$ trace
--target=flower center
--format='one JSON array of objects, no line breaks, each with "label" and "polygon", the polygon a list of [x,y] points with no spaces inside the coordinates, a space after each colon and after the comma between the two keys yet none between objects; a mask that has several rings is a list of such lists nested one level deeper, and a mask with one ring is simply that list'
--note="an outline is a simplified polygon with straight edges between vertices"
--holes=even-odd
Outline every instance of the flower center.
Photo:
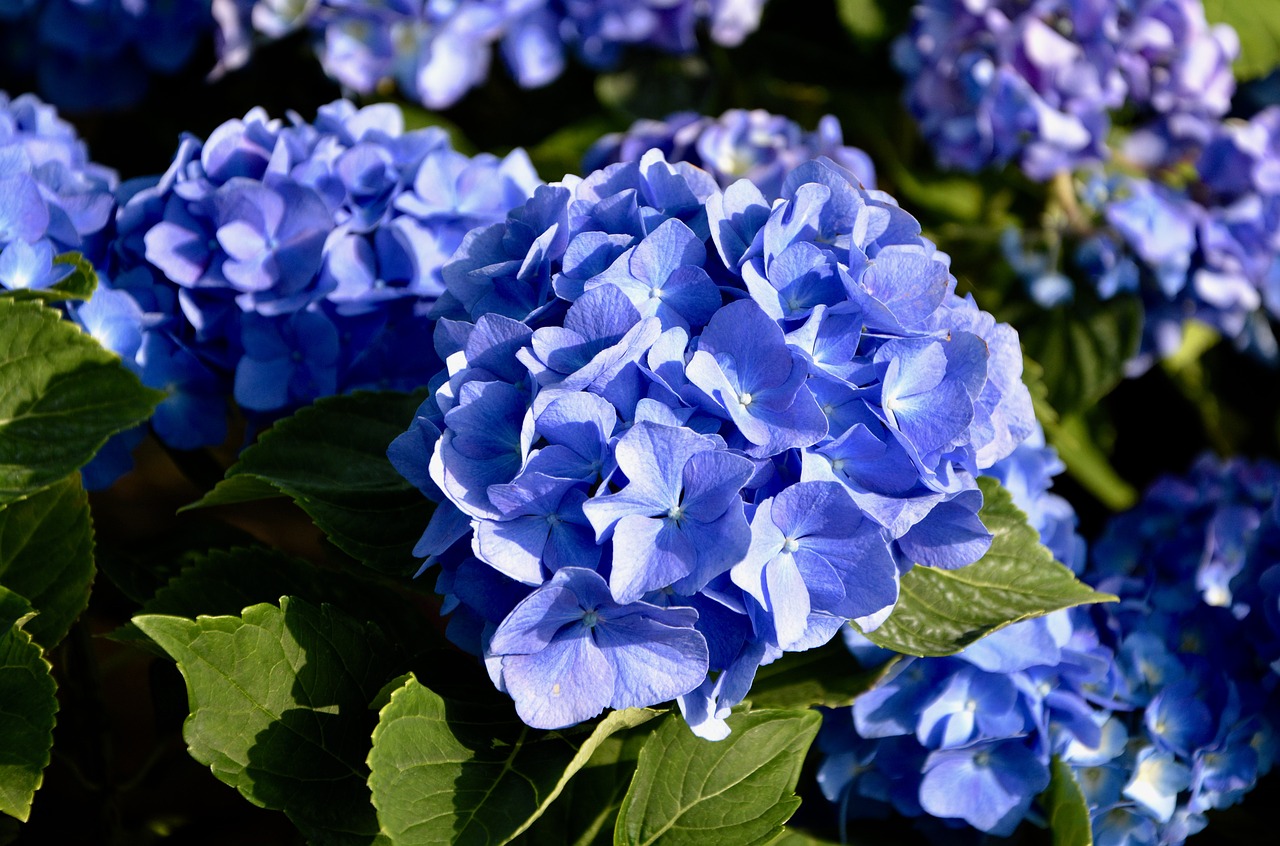
[{"label": "flower center", "polygon": [[799,548],[799,544],[797,540],[793,538],[787,538],[784,543],[783,546],[784,551],[791,553],[795,552]]},{"label": "flower center", "polygon": [[753,401],[753,397],[751,393],[747,392],[743,392],[739,397],[739,401],[742,406],[749,406]]},{"label": "flower center", "polygon": [[594,610],[589,610],[584,613],[582,620],[583,625],[588,628],[593,628],[599,621],[599,614]]}]

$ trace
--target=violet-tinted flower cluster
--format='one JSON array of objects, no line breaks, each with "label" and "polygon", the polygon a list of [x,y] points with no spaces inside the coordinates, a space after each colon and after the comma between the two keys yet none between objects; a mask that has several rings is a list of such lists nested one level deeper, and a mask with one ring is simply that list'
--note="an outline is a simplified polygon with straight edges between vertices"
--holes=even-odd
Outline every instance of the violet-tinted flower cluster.
[{"label": "violet-tinted flower cluster", "polygon": [[0,91],[0,287],[8,289],[47,288],[71,273],[71,266],[53,264],[54,256],[69,251],[79,251],[92,261],[100,261],[105,254],[115,203],[116,173],[89,160],[87,149],[71,125],[59,118],[55,109],[29,94],[12,99]]},{"label": "violet-tinted flower cluster", "polygon": [[217,128],[205,142],[185,135],[170,169],[162,176],[123,185],[115,239],[104,288],[77,314],[84,325],[137,370],[144,383],[168,392],[151,421],[156,434],[179,450],[221,443],[226,437],[227,397],[231,395],[245,413],[270,418],[318,398],[363,387],[408,390],[423,384],[440,365],[431,352],[432,321],[424,314],[444,287],[440,267],[470,229],[500,220],[541,183],[521,150],[501,159],[486,154],[470,158],[453,150],[445,133],[435,128],[405,133],[399,109],[385,104],[358,109],[344,100],[322,107],[314,123],[273,120],[258,108]]},{"label": "violet-tinted flower cluster", "polygon": [[101,111],[126,108],[137,103],[147,90],[150,74],[172,74],[183,68],[213,29],[209,0],[6,0],[0,3],[0,54],[11,72],[35,77],[41,94],[64,109],[79,111]]},{"label": "violet-tinted flower cluster", "polygon": [[[1149,176],[1097,171],[1085,175],[1077,185],[1081,210],[1097,219],[1097,227],[1078,243],[1071,258],[1078,274],[1091,280],[1103,299],[1127,292],[1141,297],[1145,315],[1143,347],[1130,370],[1141,371],[1153,357],[1166,357],[1178,349],[1185,319],[1199,319],[1241,345],[1274,355],[1275,344],[1262,311],[1280,318],[1280,177],[1280,108],[1270,107],[1248,121],[1229,120],[1213,126],[1202,141],[1173,138],[1162,123],[1134,136],[1129,143],[1130,160],[1150,168]],[[1045,306],[1071,294],[1070,284],[1046,285],[1046,280],[1062,278],[1041,256],[1023,254],[1015,242],[1008,252],[1013,265]],[[1168,179],[1185,165],[1194,165],[1195,180]]]},{"label": "violet-tinted flower cluster", "polygon": [[415,0],[306,0],[214,0],[213,11],[220,27],[219,46],[222,67],[235,68],[247,61],[255,40],[271,40],[298,29],[312,30],[325,71],[349,89],[367,94],[392,79],[406,95],[431,108],[449,107],[486,79],[495,45],[519,86],[537,88],[560,76],[570,52],[595,69],[612,67],[626,47],[643,46],[683,55],[696,49],[698,27],[707,26],[714,41],[734,46],[756,29],[765,0]]},{"label": "violet-tinted flower cluster", "polygon": [[1230,68],[1240,46],[1231,27],[1207,25],[1201,0],[1031,0],[926,0],[915,7],[911,31],[895,44],[895,61],[908,79],[907,103],[943,165],[969,170],[1015,161],[1035,180],[1105,158],[1111,112],[1124,105],[1175,128],[1179,135],[1202,135],[1228,110],[1235,83]]},{"label": "violet-tinted flower cluster", "polygon": [[669,162],[688,162],[711,173],[723,189],[742,177],[752,182],[769,201],[779,198],[786,175],[805,161],[826,156],[853,173],[866,188],[876,188],[875,168],[866,152],[844,144],[841,124],[836,117],[827,114],[810,133],[788,118],[761,110],[734,109],[714,118],[691,112],[674,113],[663,120],[639,120],[628,131],[604,136],[589,149],[583,162],[584,171],[592,171],[617,162],[638,160],[648,149],[661,149]]},{"label": "violet-tinted flower cluster", "polygon": [[[1090,810],[1096,844],[1178,844],[1204,827],[1206,811],[1236,804],[1270,768],[1275,754],[1274,660],[1280,656],[1280,510],[1280,466],[1204,459],[1185,478],[1167,478],[1154,485],[1137,508],[1116,518],[1093,549],[1087,580],[1120,597],[1120,602],[1045,620],[1038,631],[1024,623],[979,642],[953,658],[909,661],[894,669],[886,684],[858,700],[851,715],[833,711],[821,739],[828,756],[819,773],[824,791],[851,816],[890,805],[902,814],[964,821],[982,831],[1007,834],[1029,813],[1035,793],[1047,783],[1048,754],[1059,755],[1076,773]],[[1038,753],[1033,763],[1023,752],[1027,747]],[[1040,636],[1057,629],[1056,640]],[[869,654],[859,642],[854,654]]]},{"label": "violet-tinted flower cluster", "polygon": [[437,586],[452,613],[450,635],[486,656],[496,684],[511,694],[524,721],[539,728],[571,725],[609,708],[655,704],[677,696],[687,720],[705,737],[724,736],[727,710],[745,696],[759,664],[826,642],[848,618],[873,629],[895,606],[899,570],[914,562],[954,568],[978,559],[989,546],[974,477],[1014,451],[1034,427],[1016,333],[955,294],[948,259],[923,237],[914,218],[828,159],[805,163],[788,175],[774,204],[746,179],[721,190],[711,174],[651,150],[640,159],[540,189],[504,223],[470,232],[446,269],[435,348],[447,363],[411,429],[393,443],[389,456],[402,473],[439,504],[416,552],[442,567]]}]

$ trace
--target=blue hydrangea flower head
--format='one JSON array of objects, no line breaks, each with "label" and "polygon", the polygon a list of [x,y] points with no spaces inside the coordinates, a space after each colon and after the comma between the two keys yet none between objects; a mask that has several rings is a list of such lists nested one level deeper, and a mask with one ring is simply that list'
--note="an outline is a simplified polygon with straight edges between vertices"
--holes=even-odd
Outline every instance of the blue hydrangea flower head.
[{"label": "blue hydrangea flower head", "polygon": [[684,55],[696,50],[698,29],[704,26],[717,43],[733,47],[757,28],[765,0],[508,0],[465,0],[443,3],[420,0],[307,0],[213,0],[212,11],[218,26],[219,73],[246,64],[256,41],[272,41],[300,28],[311,31],[324,70],[344,86],[362,94],[371,94],[387,81],[394,81],[407,96],[433,109],[448,108],[487,79],[495,48],[519,86],[530,88],[545,85],[561,74],[571,54],[594,68],[612,68],[626,49],[638,46]]},{"label": "blue hydrangea flower head", "polygon": [[780,197],[784,179],[789,172],[804,162],[814,158],[827,157],[851,171],[868,188],[875,188],[875,169],[868,155],[861,150],[844,144],[842,130],[838,119],[830,115],[824,117],[815,131],[809,132],[787,118],[764,111],[735,109],[726,112],[717,119],[688,112],[676,113],[661,121],[639,120],[625,132],[607,135],[595,143],[585,156],[584,169],[594,170],[616,162],[639,159],[647,149],[660,148],[670,162],[685,161],[709,171],[724,189],[739,179],[747,179],[770,200]]},{"label": "blue hydrangea flower head", "polygon": [[42,96],[64,109],[83,113],[131,108],[144,97],[152,75],[170,75],[184,68],[212,33],[214,21],[210,13],[210,0],[186,0],[180,3],[157,0],[31,0],[15,11],[0,37],[9,71],[34,78]]},{"label": "blue hydrangea flower head", "polygon": [[58,272],[52,265],[52,258],[61,252],[79,251],[96,264],[102,263],[116,205],[115,192],[118,180],[114,171],[90,161],[86,147],[71,125],[61,119],[54,108],[28,93],[12,99],[0,91],[0,284],[7,288],[46,287],[58,281]]},{"label": "blue hydrangea flower head", "polygon": [[[504,221],[470,231],[442,273],[446,290],[436,304],[435,350],[445,363],[413,425],[388,451],[398,469],[438,505],[416,549],[429,565],[440,563],[437,586],[454,615],[453,636],[484,656],[531,726],[561,726],[622,703],[651,705],[675,697],[693,729],[706,738],[724,737],[729,710],[746,696],[759,665],[827,642],[849,618],[874,629],[896,603],[900,569],[915,561],[953,568],[977,560],[991,541],[980,521],[976,475],[1012,453],[1034,426],[1015,333],[955,294],[947,258],[924,239],[912,217],[828,158],[789,171],[773,204],[747,179],[721,189],[712,174],[654,151],[539,189]],[[678,651],[661,672],[637,659],[604,669],[583,639],[604,616],[654,618],[653,607],[667,609],[704,640],[706,652]],[[636,694],[629,698],[562,684],[563,701],[543,707],[551,669],[564,661],[595,668]],[[599,599],[568,599],[569,580],[591,584]],[[667,629],[636,628],[663,643]],[[560,632],[534,641],[514,632]]]},{"label": "blue hydrangea flower head", "polygon": [[1231,66],[1240,46],[1231,27],[1208,25],[1201,0],[1153,0],[1131,3],[1084,3],[1061,0],[966,2],[959,0],[927,0],[914,7],[910,31],[895,43],[895,62],[908,80],[907,103],[942,165],[967,170],[1015,162],[1033,179],[1046,180],[1057,171],[1071,171],[1083,164],[1105,160],[1112,113],[1125,105],[1148,120],[1157,120],[1188,136],[1202,135],[1228,111],[1235,84]]},{"label": "blue hydrangea flower head", "polygon": [[[1113,520],[1093,550],[1084,578],[1118,595],[1121,602],[1017,624],[979,641],[950,659],[908,659],[891,668],[883,684],[859,698],[851,710],[830,712],[819,741],[827,756],[818,772],[822,790],[851,817],[892,809],[906,816],[960,820],[983,832],[1009,834],[1022,820],[1034,817],[1034,796],[1046,783],[1050,754],[1072,766],[1089,807],[1096,842],[1179,844],[1206,826],[1206,811],[1235,805],[1270,768],[1274,754],[1274,670],[1280,578],[1275,559],[1280,467],[1267,463],[1225,462],[1205,458],[1184,477],[1163,479],[1150,489],[1137,507]],[[1038,511],[1027,491],[1045,492],[1028,469],[1036,451],[1011,456],[998,471],[1031,515]],[[860,662],[874,664],[888,657],[857,634],[846,636]]]},{"label": "blue hydrangea flower head", "polygon": [[[405,132],[400,110],[387,104],[362,108],[339,100],[320,109],[314,121],[272,119],[260,109],[220,125],[205,141],[185,136],[167,173],[125,185],[103,294],[112,305],[91,303],[83,318],[131,344],[118,350],[137,367],[144,382],[169,393],[153,426],[164,442],[183,449],[220,443],[225,438],[226,400],[232,397],[253,419],[270,419],[322,396],[360,388],[409,389],[422,385],[437,367],[427,312],[444,289],[441,266],[471,228],[498,220],[541,184],[525,154],[468,157],[454,151],[440,129]],[[122,294],[132,300],[139,342],[119,327],[129,309],[117,302]]]}]

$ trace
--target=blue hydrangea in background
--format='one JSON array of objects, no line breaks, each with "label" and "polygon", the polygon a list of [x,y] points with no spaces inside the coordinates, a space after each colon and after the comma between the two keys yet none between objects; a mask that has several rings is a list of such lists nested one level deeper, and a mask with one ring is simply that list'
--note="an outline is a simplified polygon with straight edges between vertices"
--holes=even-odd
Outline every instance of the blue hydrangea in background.
[{"label": "blue hydrangea in background", "polygon": [[[1276,749],[1273,662],[1280,655],[1277,496],[1280,492],[1280,468],[1269,463],[1221,462],[1206,457],[1186,477],[1161,479],[1136,508],[1115,518],[1094,547],[1085,578],[1121,602],[1017,624],[947,659],[905,659],[893,668],[885,684],[828,717],[819,743],[827,754],[819,772],[820,785],[845,818],[883,813],[888,806],[907,816],[963,822],[986,833],[1009,834],[1024,819],[1038,819],[1034,798],[1047,785],[1049,756],[1056,755],[1071,766],[1089,804],[1096,844],[1179,844],[1206,826],[1205,812],[1235,805],[1271,767]],[[860,661],[873,664],[889,657],[856,636],[847,638]],[[1027,490],[1010,485],[1025,506]]]},{"label": "blue hydrangea in background", "polygon": [[[1144,308],[1144,336],[1138,358],[1128,366],[1132,373],[1142,372],[1155,358],[1168,357],[1180,347],[1184,320],[1200,320],[1241,346],[1273,359],[1277,347],[1266,317],[1280,318],[1280,184],[1273,175],[1280,160],[1280,108],[1271,106],[1247,121],[1233,119],[1216,123],[1202,140],[1174,139],[1166,124],[1156,124],[1129,138],[1126,170],[1099,169],[1082,172],[1075,182],[1079,210],[1087,217],[1087,231],[1071,246],[1070,265],[1104,300],[1124,293],[1140,297]],[[1026,247],[1012,230],[1005,250],[1013,267],[1028,283],[1032,296],[1048,307],[1072,298],[1072,285],[1046,256]],[[1132,172],[1137,162],[1148,168],[1144,175]],[[1181,176],[1190,165],[1195,167],[1196,178]]]},{"label": "blue hydrangea in background", "polygon": [[29,0],[17,2],[0,2],[0,45],[8,72],[33,76],[42,95],[60,107],[72,111],[110,111],[135,106],[145,94],[152,74],[172,74],[185,67],[214,30],[209,0]]},{"label": "blue hydrangea in background", "polygon": [[116,173],[92,161],[73,127],[58,117],[56,110],[30,93],[12,98],[0,91],[0,287],[8,289],[47,288],[67,275],[71,267],[52,263],[55,256],[68,251],[79,251],[92,261],[99,262],[105,257],[115,206]]},{"label": "blue hydrangea in background", "polygon": [[181,450],[223,443],[227,432],[227,400],[230,396],[250,419],[269,420],[322,396],[363,388],[410,390],[424,383],[440,364],[433,357],[428,309],[444,288],[440,267],[471,228],[498,220],[528,197],[540,180],[522,150],[501,159],[487,154],[469,157],[454,151],[440,129],[404,132],[400,109],[385,104],[362,109],[342,100],[321,109],[313,124],[293,115],[288,122],[272,119],[259,109],[222,125],[204,141],[186,135],[167,173],[122,185],[116,233],[100,292],[78,312],[81,323],[135,368],[145,383],[168,393],[150,423],[162,442]]},{"label": "blue hydrangea in background", "polygon": [[703,737],[724,737],[728,710],[746,695],[758,665],[827,642],[850,617],[870,630],[883,621],[896,603],[899,572],[915,562],[951,568],[977,561],[989,546],[975,476],[1012,453],[1035,428],[1016,333],[955,294],[948,263],[904,210],[829,159],[804,163],[787,176],[775,204],[747,179],[721,190],[712,174],[650,150],[640,158],[541,188],[503,223],[471,231],[444,272],[446,291],[437,302],[436,350],[447,363],[412,427],[391,446],[392,462],[438,506],[416,552],[437,565],[453,639],[486,656],[495,684],[510,693],[523,720],[539,728],[572,725],[611,707],[653,705],[677,695],[686,719]]},{"label": "blue hydrangea in background", "polygon": [[1201,0],[1133,0],[1129,2],[1073,2],[1069,0],[978,0],[927,0],[914,7],[910,31],[895,44],[895,62],[908,80],[907,104],[942,165],[967,170],[1015,162],[1033,179],[1045,180],[1057,172],[1106,159],[1111,113],[1125,105],[1147,120],[1160,120],[1181,136],[1202,136],[1228,111],[1235,84],[1230,67],[1240,47],[1231,27],[1207,25]]},{"label": "blue hydrangea in background", "polygon": [[393,81],[406,96],[432,108],[448,108],[487,78],[495,48],[519,86],[529,88],[548,84],[562,73],[570,53],[596,70],[613,67],[627,47],[641,46],[677,54],[694,52],[700,27],[707,27],[716,43],[734,46],[756,29],[765,0],[462,0],[453,3],[430,0],[319,0],[304,3],[275,0],[214,0],[213,13],[219,24],[219,51],[222,69],[235,69],[249,60],[255,42],[275,39],[299,29],[311,30],[325,71],[346,88],[366,95]]},{"label": "blue hydrangea in background", "polygon": [[669,162],[688,162],[711,173],[723,189],[742,177],[752,182],[769,201],[780,197],[786,174],[807,160],[826,156],[850,171],[868,188],[876,188],[875,169],[870,157],[862,150],[844,144],[840,121],[831,114],[823,117],[815,131],[805,131],[791,119],[765,111],[733,109],[716,118],[685,112],[670,115],[664,120],[639,120],[628,131],[604,136],[591,147],[584,158],[583,169],[589,172],[617,162],[638,160],[649,148],[661,149]]}]

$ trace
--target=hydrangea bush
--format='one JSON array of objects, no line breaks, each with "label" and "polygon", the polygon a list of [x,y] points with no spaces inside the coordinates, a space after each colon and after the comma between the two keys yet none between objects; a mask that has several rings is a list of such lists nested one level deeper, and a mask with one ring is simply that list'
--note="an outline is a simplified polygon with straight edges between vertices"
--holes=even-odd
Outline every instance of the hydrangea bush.
[{"label": "hydrangea bush", "polygon": [[[749,0],[363,2],[0,0],[10,95],[0,95],[0,719],[0,842],[109,843],[222,840],[330,844],[613,844],[1053,841],[1066,846],[1266,841],[1280,669],[1279,392],[1274,364],[1278,15],[1264,3],[1200,4],[1186,0],[770,4]],[[88,68],[91,84],[62,116],[31,94],[39,67],[60,86]],[[117,95],[184,60],[136,108]],[[512,72],[462,104],[499,56]],[[615,73],[560,72],[570,60]]]}]

